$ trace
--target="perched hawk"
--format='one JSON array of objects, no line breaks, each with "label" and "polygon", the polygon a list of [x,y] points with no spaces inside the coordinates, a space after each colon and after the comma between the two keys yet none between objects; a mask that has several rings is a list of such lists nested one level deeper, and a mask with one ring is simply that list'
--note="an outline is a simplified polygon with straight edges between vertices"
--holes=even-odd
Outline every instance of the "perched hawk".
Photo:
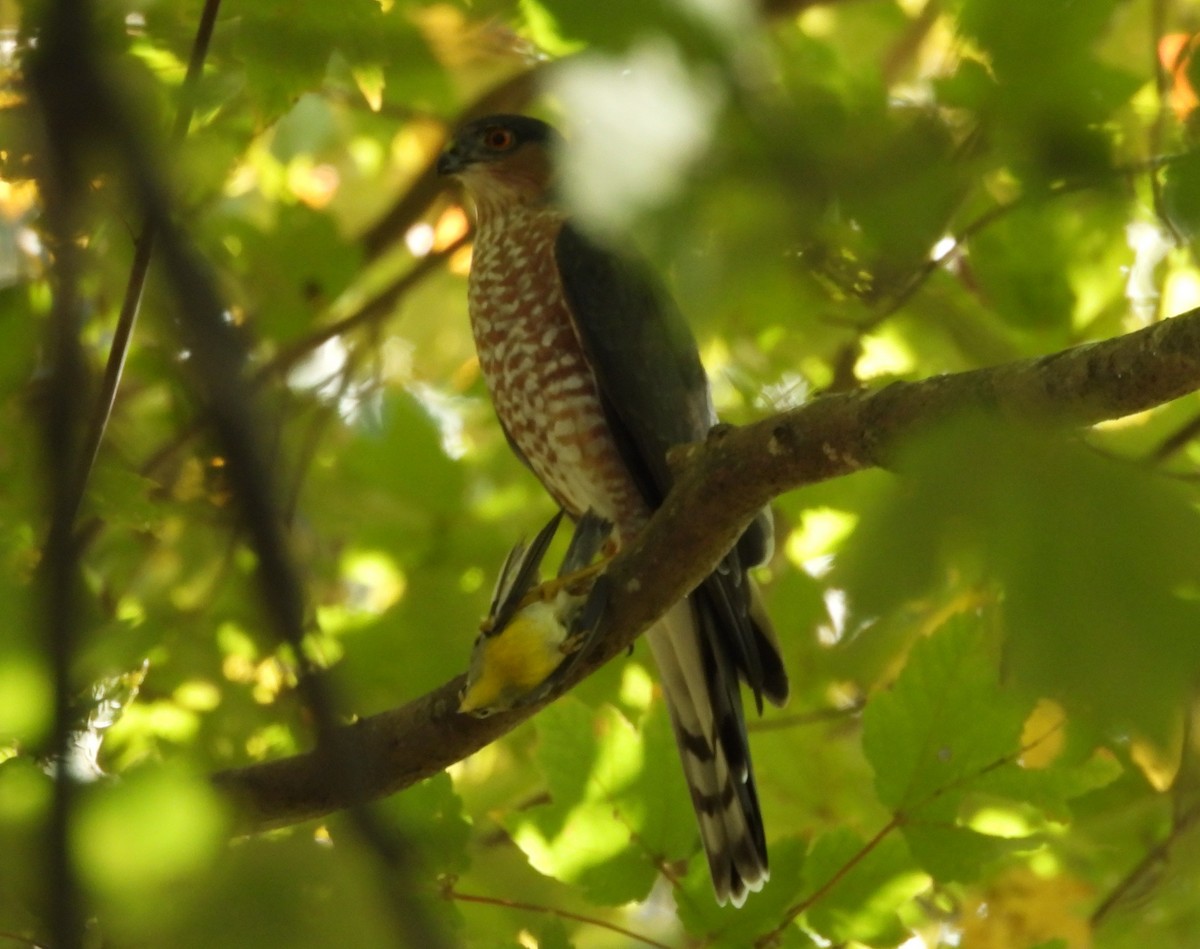
[{"label": "perched hawk", "polygon": [[[635,257],[600,246],[578,229],[555,200],[553,160],[560,139],[551,127],[527,116],[495,115],[465,124],[439,159],[438,172],[459,178],[474,206],[476,228],[469,284],[469,312],[482,372],[509,443],[561,507],[576,520],[589,510],[611,523],[618,546],[636,535],[665,497],[673,479],[665,456],[671,446],[703,440],[717,419],[693,337],[673,301],[651,271]],[[749,684],[760,711],[763,697],[779,705],[787,699],[788,684],[775,637],[746,570],[766,558],[771,546],[770,514],[764,511],[711,575],[646,634],[657,665],[718,900],[739,905],[768,878],[767,850],[748,746],[738,678]]]}]

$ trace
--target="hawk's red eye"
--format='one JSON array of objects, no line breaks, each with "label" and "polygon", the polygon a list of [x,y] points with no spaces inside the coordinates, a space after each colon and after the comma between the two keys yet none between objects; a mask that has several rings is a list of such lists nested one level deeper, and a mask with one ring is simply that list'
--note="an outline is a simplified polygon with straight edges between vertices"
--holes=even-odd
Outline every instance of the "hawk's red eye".
[{"label": "hawk's red eye", "polygon": [[512,147],[515,142],[515,137],[511,130],[501,127],[493,127],[486,130],[484,134],[484,142],[490,148],[497,151],[503,151]]}]

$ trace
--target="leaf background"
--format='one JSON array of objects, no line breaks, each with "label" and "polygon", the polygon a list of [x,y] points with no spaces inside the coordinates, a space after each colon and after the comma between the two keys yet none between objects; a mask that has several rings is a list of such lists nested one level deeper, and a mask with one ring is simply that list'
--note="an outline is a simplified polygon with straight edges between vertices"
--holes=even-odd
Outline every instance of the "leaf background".
[{"label": "leaf background", "polygon": [[[458,251],[308,362],[321,328],[352,315],[465,227],[452,193],[421,190],[447,127],[470,101],[531,68],[533,51],[622,53],[654,34],[724,94],[709,147],[662,201],[638,213],[631,238],[666,276],[696,330],[724,418],[743,422],[825,389],[919,378],[1045,353],[1135,328],[1126,286],[1135,258],[1127,225],[1157,221],[1194,234],[1191,163],[1154,172],[1146,160],[1192,149],[1192,123],[1158,94],[1155,21],[1188,33],[1200,13],[1193,2],[764,3],[738,44],[681,4],[550,2],[289,4],[258,1],[222,9],[188,138],[175,153],[157,144],[186,230],[215,268],[233,320],[252,351],[279,493],[307,586],[312,654],[332,669],[344,715],[370,714],[426,692],[463,669],[496,570],[513,541],[538,529],[552,505],[507,451],[479,379],[465,317],[465,251]],[[967,946],[1190,946],[1196,927],[1195,753],[1190,724],[1197,657],[1195,443],[1159,450],[1197,414],[1194,396],[1070,441],[970,418],[909,447],[893,473],[870,471],[779,498],[779,552],[761,576],[794,682],[792,704],[751,729],[772,854],[772,883],[738,912],[714,906],[652,669],[641,646],[504,740],[377,808],[412,846],[409,887],[462,946],[623,946],[637,943],[605,922],[665,945],[746,946],[774,931],[782,944],[934,945],[956,932]],[[90,687],[149,664],[138,694],[101,736],[100,766],[122,780],[88,787],[75,835],[94,925],[111,945],[395,945],[371,853],[339,817],[233,843],[206,774],[310,747],[313,722],[295,693],[294,657],[271,637],[253,586],[254,557],[235,522],[224,458],[196,424],[195,389],[169,294],[152,276],[124,382],[82,513],[99,519],[83,555],[81,640],[73,663],[82,725],[96,706]],[[40,232],[34,107],[21,90],[22,53],[39,11],[0,4],[0,24],[22,40],[0,65],[0,283],[0,727],[0,931],[40,940],[47,926],[40,888],[49,779],[34,763],[47,736],[51,698],[33,587],[46,524],[39,449],[51,256],[28,240]],[[201,4],[172,0],[98,10],[106,60],[150,142],[165,142]],[[138,214],[121,182],[100,164],[86,202],[85,332],[90,406],[128,275]],[[1159,317],[1197,304],[1195,249],[1185,241],[1151,271]],[[1039,700],[1052,702],[1056,753],[1034,767],[1028,723]],[[370,237],[385,211],[407,195],[426,195],[390,241]],[[958,255],[930,269],[929,252],[944,235],[967,235]],[[567,126],[586,123],[549,95],[535,108]],[[852,529],[823,537],[810,511],[835,511]],[[1162,845],[1159,872],[1135,873]]]}]

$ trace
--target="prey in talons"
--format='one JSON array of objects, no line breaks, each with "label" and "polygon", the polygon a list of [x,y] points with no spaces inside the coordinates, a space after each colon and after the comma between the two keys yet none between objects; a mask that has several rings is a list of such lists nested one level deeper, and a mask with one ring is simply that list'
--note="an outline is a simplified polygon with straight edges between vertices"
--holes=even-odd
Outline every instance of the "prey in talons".
[{"label": "prey in talons", "polygon": [[606,545],[612,525],[589,511],[580,519],[556,577],[540,583],[540,567],[562,519],[561,511],[527,544],[517,543],[502,566],[487,617],[474,646],[458,711],[481,717],[540,701],[560,683],[589,648],[598,629],[609,594],[603,574],[611,555]]}]

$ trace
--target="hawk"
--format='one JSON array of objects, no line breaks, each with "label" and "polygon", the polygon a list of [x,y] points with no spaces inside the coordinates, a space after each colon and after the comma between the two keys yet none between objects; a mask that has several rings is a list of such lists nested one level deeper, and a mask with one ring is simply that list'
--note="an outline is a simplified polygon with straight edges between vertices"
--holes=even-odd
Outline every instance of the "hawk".
[{"label": "hawk", "polygon": [[[438,172],[458,178],[473,206],[476,225],[468,287],[468,309],[482,373],[509,444],[563,510],[576,520],[590,510],[613,525],[610,541],[619,547],[638,534],[668,493],[673,479],[666,457],[671,446],[703,440],[716,421],[707,379],[689,328],[667,291],[643,260],[596,242],[573,223],[555,197],[554,157],[561,139],[548,124],[523,115],[494,115],[463,124],[438,160]],[[658,670],[718,901],[740,905],[768,879],[767,847],[749,752],[739,680],[748,683],[760,712],[763,698],[781,706],[789,689],[778,645],[746,570],[767,558],[772,542],[769,512],[764,511],[711,575],[649,630],[646,637]]]}]

